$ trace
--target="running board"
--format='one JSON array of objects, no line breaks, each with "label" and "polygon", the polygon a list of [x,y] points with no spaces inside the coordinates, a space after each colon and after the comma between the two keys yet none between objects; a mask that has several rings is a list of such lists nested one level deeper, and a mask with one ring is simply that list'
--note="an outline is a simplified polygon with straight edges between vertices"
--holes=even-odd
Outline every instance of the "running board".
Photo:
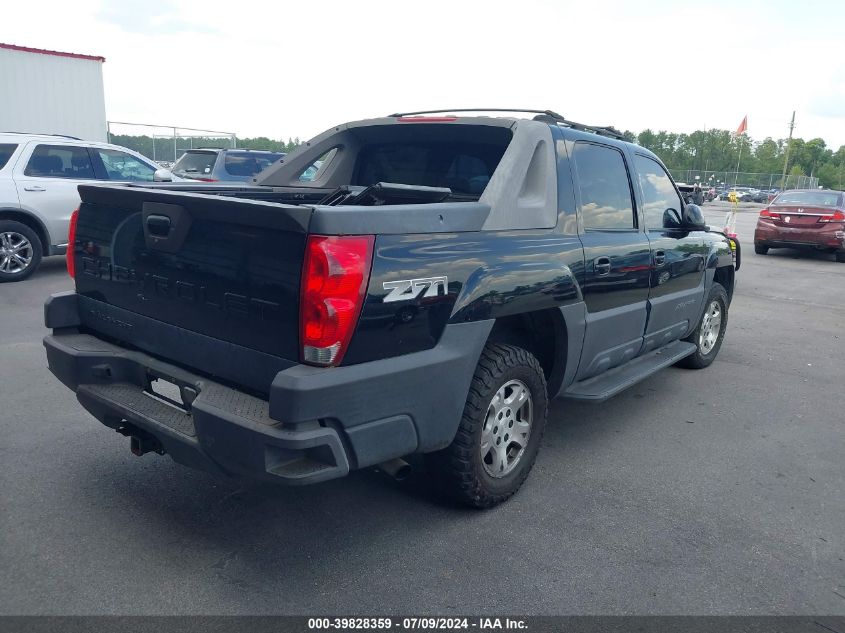
[{"label": "running board", "polygon": [[602,402],[670,365],[690,355],[696,351],[696,346],[692,343],[681,341],[676,341],[593,377],[573,384],[560,395],[564,398],[594,402]]}]

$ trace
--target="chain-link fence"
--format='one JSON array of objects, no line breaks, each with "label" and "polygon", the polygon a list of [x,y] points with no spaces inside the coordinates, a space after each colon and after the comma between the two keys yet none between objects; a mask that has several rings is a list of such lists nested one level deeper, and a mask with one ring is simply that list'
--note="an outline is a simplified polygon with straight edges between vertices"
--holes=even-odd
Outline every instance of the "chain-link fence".
[{"label": "chain-link fence", "polygon": [[109,142],[130,148],[167,167],[171,166],[186,150],[200,147],[233,148],[237,147],[237,138],[235,133],[173,126],[108,121],[108,134]]},{"label": "chain-link fence", "polygon": [[723,171],[719,172],[715,171],[687,170],[669,169],[675,181],[690,184],[698,182],[704,186],[729,188],[735,186],[753,187],[758,189],[769,190],[774,188],[781,189],[813,189],[818,187],[819,179],[815,177],[799,175],[787,175],[785,185],[782,182],[782,174]]}]

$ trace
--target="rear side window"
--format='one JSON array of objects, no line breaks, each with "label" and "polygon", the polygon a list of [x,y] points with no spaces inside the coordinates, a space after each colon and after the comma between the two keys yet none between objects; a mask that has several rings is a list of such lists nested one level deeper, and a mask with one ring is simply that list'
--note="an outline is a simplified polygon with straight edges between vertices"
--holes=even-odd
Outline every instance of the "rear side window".
[{"label": "rear side window", "polygon": [[664,169],[655,161],[644,156],[636,155],[634,159],[637,173],[643,193],[643,207],[646,229],[659,229],[664,227],[664,214],[669,207],[680,213],[683,206],[670,178]]},{"label": "rear side window", "polygon": [[17,145],[13,144],[0,144],[0,169],[2,169],[8,162],[12,155],[15,151],[17,149]]},{"label": "rear side window", "polygon": [[188,175],[209,176],[211,173],[218,155],[218,152],[186,152],[176,161],[171,172],[179,176]]},{"label": "rear side window", "polygon": [[578,185],[581,197],[581,209],[584,229],[615,230],[631,230],[636,228],[630,183],[626,166],[621,152],[612,148],[579,141],[575,145],[573,154],[578,176]]},{"label": "rear side window", "polygon": [[246,152],[236,153],[228,152],[225,157],[224,166],[227,173],[234,176],[253,176],[272,164],[281,158],[284,154],[258,154]]},{"label": "rear side window", "polygon": [[381,182],[449,188],[453,193],[478,196],[484,191],[504,152],[506,146],[466,143],[395,143],[375,144],[364,148],[358,158],[356,184],[366,186]]},{"label": "rear side window", "polygon": [[30,176],[76,179],[91,179],[95,177],[90,157],[86,148],[77,146],[57,145],[38,145],[34,151],[24,171],[25,175]]}]

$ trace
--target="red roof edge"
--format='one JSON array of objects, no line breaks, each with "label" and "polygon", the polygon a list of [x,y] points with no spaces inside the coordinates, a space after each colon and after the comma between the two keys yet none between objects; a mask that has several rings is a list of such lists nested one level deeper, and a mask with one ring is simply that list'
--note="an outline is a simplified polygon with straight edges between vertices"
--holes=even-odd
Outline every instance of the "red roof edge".
[{"label": "red roof edge", "polygon": [[84,59],[94,61],[105,62],[105,57],[99,56],[55,51],[43,49],[28,47],[4,43],[0,42],[0,48],[25,52],[64,57],[79,59]]}]

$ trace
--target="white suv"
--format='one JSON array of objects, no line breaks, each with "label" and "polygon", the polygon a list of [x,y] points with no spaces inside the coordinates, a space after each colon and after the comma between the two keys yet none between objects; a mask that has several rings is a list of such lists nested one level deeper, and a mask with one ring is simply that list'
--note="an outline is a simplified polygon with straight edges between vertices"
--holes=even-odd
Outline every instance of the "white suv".
[{"label": "white suv", "polygon": [[143,156],[126,148],[105,143],[86,141],[64,136],[11,133],[0,132],[0,283],[24,280],[35,271],[43,256],[65,254],[70,215],[79,205],[78,184],[95,181],[122,182],[159,180],[155,175],[159,166]]}]

